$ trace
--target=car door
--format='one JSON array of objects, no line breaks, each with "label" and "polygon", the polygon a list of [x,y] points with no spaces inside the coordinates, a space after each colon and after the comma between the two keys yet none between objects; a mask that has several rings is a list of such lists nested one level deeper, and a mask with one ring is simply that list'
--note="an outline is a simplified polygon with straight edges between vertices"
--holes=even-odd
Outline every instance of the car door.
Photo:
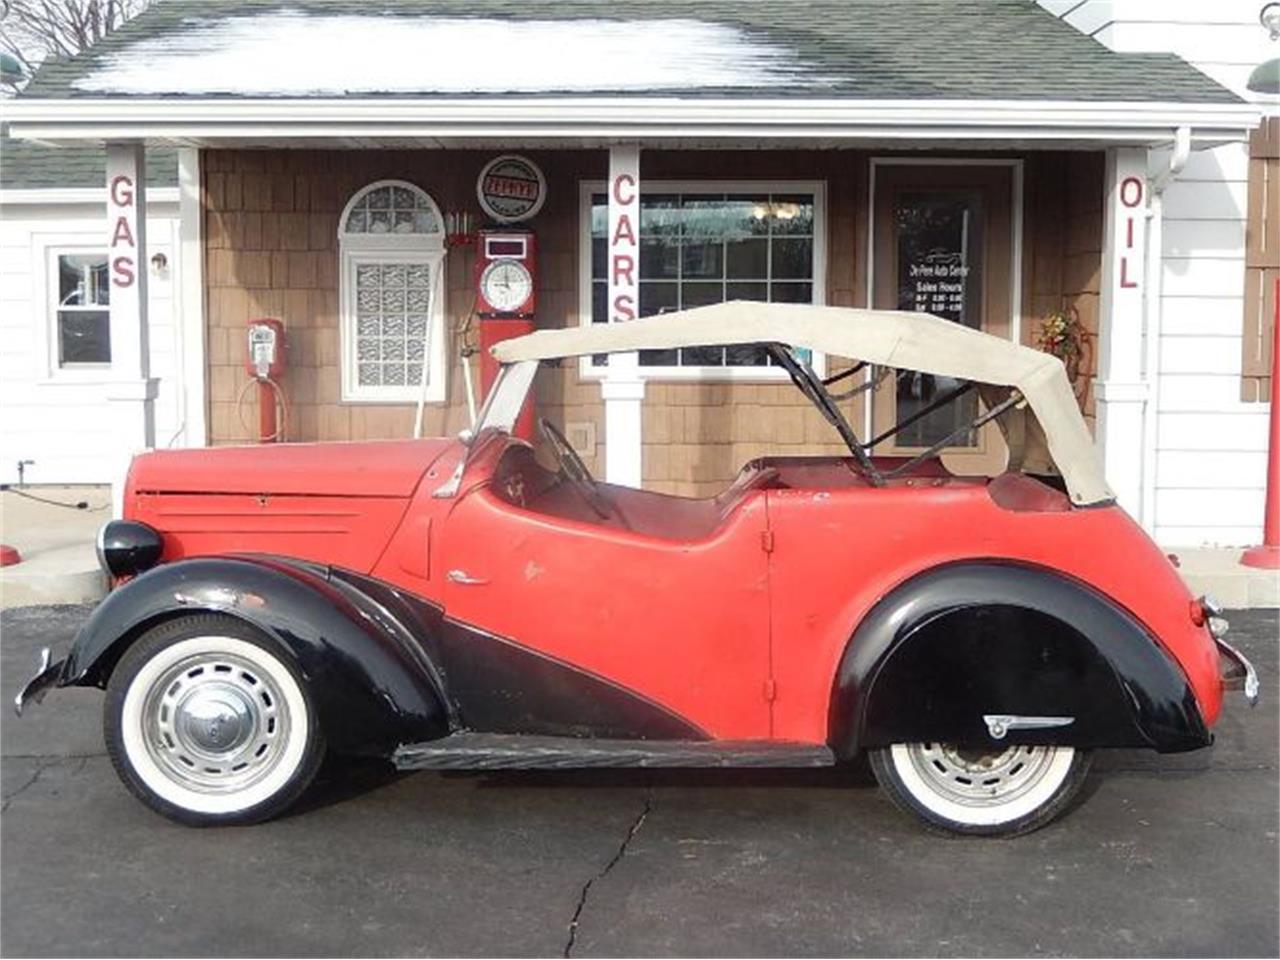
[{"label": "car door", "polygon": [[[481,486],[465,495],[445,521],[440,554],[446,579],[444,598],[451,661],[466,660],[469,685],[498,687],[502,705],[476,705],[489,728],[523,726],[501,732],[569,732],[580,734],[668,737],[761,738],[769,737],[769,626],[764,494],[749,494],[708,537],[694,541],[669,540],[608,526],[558,518],[516,507]],[[634,731],[603,702],[616,700],[637,713],[651,709],[657,722]],[[487,664],[489,680],[476,662]]]}]

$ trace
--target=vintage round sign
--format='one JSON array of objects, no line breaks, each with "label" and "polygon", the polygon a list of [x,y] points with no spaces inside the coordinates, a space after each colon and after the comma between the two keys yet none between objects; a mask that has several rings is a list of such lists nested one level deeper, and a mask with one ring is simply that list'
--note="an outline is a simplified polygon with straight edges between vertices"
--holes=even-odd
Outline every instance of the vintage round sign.
[{"label": "vintage round sign", "polygon": [[503,155],[492,160],[483,167],[477,181],[477,196],[482,209],[494,220],[503,223],[513,223],[531,218],[541,209],[546,195],[546,182],[542,172],[532,161],[518,155]]}]

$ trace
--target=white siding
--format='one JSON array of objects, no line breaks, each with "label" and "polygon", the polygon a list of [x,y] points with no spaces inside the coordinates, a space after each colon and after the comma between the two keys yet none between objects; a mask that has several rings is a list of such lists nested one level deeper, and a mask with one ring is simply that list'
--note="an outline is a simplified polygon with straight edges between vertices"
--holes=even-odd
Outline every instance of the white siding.
[{"label": "white siding", "polygon": [[1122,52],[1171,52],[1179,55],[1218,82],[1245,97],[1245,81],[1255,65],[1277,55],[1257,17],[1265,0],[1085,0],[1075,3],[1039,0],[1040,6],[1113,49]]},{"label": "white siding", "polygon": [[[116,463],[111,416],[119,413],[106,399],[105,377],[73,380],[50,368],[50,344],[53,336],[48,269],[49,250],[64,247],[106,247],[105,206],[60,203],[6,204],[0,214],[0,358],[0,482],[16,482],[18,460],[33,460],[24,473],[28,483],[109,483]],[[150,272],[151,368],[160,382],[156,408],[156,444],[165,446],[179,429],[183,415],[180,379],[182,342],[175,304],[177,285],[177,204],[152,202],[147,225],[148,256],[163,252],[169,261],[165,272]]]},{"label": "white siding", "polygon": [[[1244,143],[1194,151],[1177,180],[1170,184],[1164,196],[1159,350],[1156,397],[1157,426],[1153,531],[1159,542],[1172,546],[1257,543],[1262,532],[1268,406],[1240,402],[1249,150]],[[1280,53],[1257,20],[1262,0],[1089,0],[1075,3],[1038,0],[1048,11],[1119,52],[1167,52],[1179,55],[1219,83],[1249,98],[1244,82],[1254,66]],[[1151,172],[1167,167],[1169,150],[1151,151]]]},{"label": "white siding", "polygon": [[[1247,213],[1247,147],[1241,143],[1196,152],[1181,176],[1165,192],[1160,347],[1159,353],[1154,533],[1161,542],[1172,545],[1255,543],[1260,536],[1265,479],[1266,407],[1240,402],[1245,262],[1244,236]],[[1167,151],[1152,151],[1152,170],[1167,164]]]}]

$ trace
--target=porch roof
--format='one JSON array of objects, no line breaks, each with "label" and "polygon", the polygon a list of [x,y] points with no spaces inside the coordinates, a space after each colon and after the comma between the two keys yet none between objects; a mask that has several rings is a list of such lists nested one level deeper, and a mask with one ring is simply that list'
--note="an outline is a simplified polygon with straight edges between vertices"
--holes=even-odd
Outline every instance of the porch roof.
[{"label": "porch roof", "polygon": [[7,111],[16,135],[50,140],[136,138],[169,143],[258,145],[326,142],[336,146],[455,145],[520,137],[538,144],[599,144],[620,139],[794,140],[925,137],[946,141],[993,139],[1160,142],[1184,124],[1201,140],[1240,139],[1260,112],[1173,54],[1116,54],[1028,0],[833,0],[732,2],[728,0],[164,0],[76,58],[48,63]]},{"label": "porch roof", "polygon": [[[104,148],[94,145],[52,148],[13,138],[5,132],[0,132],[0,199],[6,199],[10,191],[59,191],[91,189],[101,191],[105,179],[106,159]],[[177,154],[174,149],[160,148],[146,152],[147,185],[152,188],[176,187],[178,183]]]}]

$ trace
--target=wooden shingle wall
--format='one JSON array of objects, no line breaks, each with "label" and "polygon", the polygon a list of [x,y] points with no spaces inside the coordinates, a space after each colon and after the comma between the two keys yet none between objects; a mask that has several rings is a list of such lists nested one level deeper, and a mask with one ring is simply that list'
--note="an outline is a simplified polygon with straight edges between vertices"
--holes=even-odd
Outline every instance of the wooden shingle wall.
[{"label": "wooden shingle wall", "polygon": [[1249,156],[1248,215],[1246,230],[1246,255],[1242,381],[1242,399],[1246,401],[1267,401],[1269,397],[1276,309],[1276,282],[1280,275],[1280,117],[1270,117],[1251,134]]},{"label": "wooden shingle wall", "polygon": [[[254,316],[278,316],[287,324],[288,366],[282,385],[288,401],[287,439],[299,441],[409,437],[413,425],[413,405],[340,402],[337,218],[353,193],[377,179],[404,179],[428,191],[444,211],[475,210],[474,177],[495,151],[206,151],[202,154],[210,433],[213,444],[245,442],[257,421],[256,396],[244,371],[245,325]],[[789,383],[649,382],[644,408],[643,482],[651,489],[694,496],[717,492],[747,459],[766,454],[844,453],[838,437]],[[1030,343],[1039,317],[1063,305],[1075,306],[1090,329],[1096,331],[1101,232],[1101,156],[1096,154],[1054,152],[1027,155],[1025,173],[1023,339]],[[868,154],[855,151],[764,151],[646,151],[643,162],[645,180],[805,180],[826,182],[826,303],[858,307],[866,304]],[[528,152],[549,178],[547,203],[531,225],[539,235],[538,322],[541,327],[580,323],[579,286],[580,182],[605,179],[608,155],[602,150]],[[451,331],[448,404],[427,406],[426,435],[453,434],[469,423],[457,350],[473,301],[473,253],[459,246],[447,258],[447,313]],[[603,474],[605,431],[598,382],[581,377],[577,362],[565,362],[559,369],[542,371],[535,386],[539,413],[560,425],[593,424],[597,443],[583,458],[597,475]],[[865,410],[860,398],[845,402],[846,416],[860,429]]]},{"label": "wooden shingle wall", "polygon": [[[427,190],[444,211],[474,208],[474,176],[489,154],[430,151],[284,151],[206,151],[202,156],[205,238],[210,433],[212,443],[246,442],[257,419],[254,389],[237,402],[249,380],[243,368],[246,322],[254,316],[276,316],[285,321],[288,363],[282,386],[288,402],[286,439],[300,441],[409,437],[415,416],[412,404],[340,403],[338,215],[357,190],[378,179],[405,179]],[[545,317],[576,322],[576,265],[570,251],[576,222],[576,184],[580,175],[595,174],[590,163],[603,164],[603,154],[577,153],[538,158],[553,177],[538,226],[545,248],[539,274],[539,300]],[[472,252],[458,247],[447,257],[447,311],[454,347],[450,352],[448,404],[427,406],[424,429],[427,436],[455,433],[468,423],[465,393],[456,349],[459,333],[473,307]],[[569,384],[549,390],[547,404],[569,402],[576,394]],[[473,358],[473,372],[478,386],[478,358]]]}]

